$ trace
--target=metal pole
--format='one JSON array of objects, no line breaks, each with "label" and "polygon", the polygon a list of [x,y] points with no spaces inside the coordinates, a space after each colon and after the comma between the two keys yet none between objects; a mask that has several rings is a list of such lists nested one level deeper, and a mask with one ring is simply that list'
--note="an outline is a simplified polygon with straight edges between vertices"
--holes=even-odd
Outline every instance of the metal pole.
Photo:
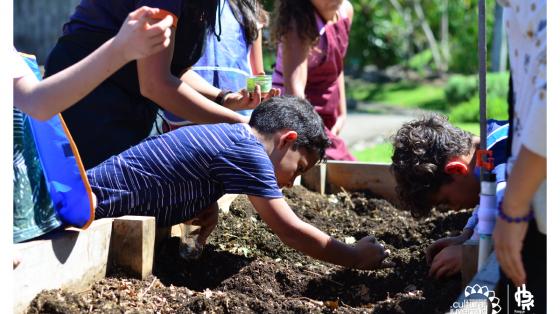
[{"label": "metal pole", "polygon": [[478,5],[478,47],[479,69],[479,84],[480,118],[480,135],[481,139],[480,148],[482,150],[486,150],[487,145],[487,136],[486,99],[486,73],[487,69],[486,57],[487,53],[486,46],[486,11],[485,0],[479,0]]},{"label": "metal pole", "polygon": [[478,15],[478,43],[479,65],[479,83],[480,117],[480,146],[479,150],[482,152],[480,165],[478,165],[479,159],[476,164],[480,167],[481,181],[481,188],[477,228],[480,236],[478,262],[478,271],[482,269],[492,249],[492,233],[495,223],[495,215],[497,206],[496,191],[496,176],[483,164],[488,161],[486,153],[487,146],[486,87],[486,58],[487,54],[486,47],[486,11],[485,0],[479,0],[478,5],[479,14]]}]

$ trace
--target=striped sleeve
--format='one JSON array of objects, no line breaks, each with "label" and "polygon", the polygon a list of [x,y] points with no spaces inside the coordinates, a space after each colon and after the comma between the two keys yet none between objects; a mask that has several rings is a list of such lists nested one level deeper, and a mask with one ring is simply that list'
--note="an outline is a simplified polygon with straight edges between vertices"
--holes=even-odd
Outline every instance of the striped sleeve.
[{"label": "striped sleeve", "polygon": [[282,198],[283,195],[277,184],[273,166],[268,156],[262,146],[251,141],[239,141],[215,157],[212,163],[211,170],[212,176],[222,183],[225,193],[254,195],[266,198]]}]

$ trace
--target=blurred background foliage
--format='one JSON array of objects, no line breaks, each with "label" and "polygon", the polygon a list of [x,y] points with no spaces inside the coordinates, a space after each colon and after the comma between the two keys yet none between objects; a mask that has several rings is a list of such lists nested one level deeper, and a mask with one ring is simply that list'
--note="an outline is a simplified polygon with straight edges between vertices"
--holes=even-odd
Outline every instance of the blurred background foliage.
[{"label": "blurred background foliage", "polygon": [[[477,52],[478,16],[477,0],[351,0],[355,12],[351,32],[350,43],[346,59],[346,70],[352,74],[358,74],[373,65],[381,70],[396,65],[430,74],[434,71],[468,74],[476,73],[478,66]],[[488,52],[492,50],[495,17],[497,13],[495,0],[487,0],[487,34]],[[265,9],[272,11],[274,0],[265,0]]]}]

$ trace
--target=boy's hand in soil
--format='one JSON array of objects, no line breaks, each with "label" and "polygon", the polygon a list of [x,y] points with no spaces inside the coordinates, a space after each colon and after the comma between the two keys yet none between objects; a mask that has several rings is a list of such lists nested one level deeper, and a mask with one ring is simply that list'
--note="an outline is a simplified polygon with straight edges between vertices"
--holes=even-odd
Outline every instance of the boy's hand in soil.
[{"label": "boy's hand in soil", "polygon": [[371,236],[366,236],[368,237],[364,237],[357,242],[354,247],[357,252],[358,262],[354,264],[353,268],[369,270],[381,268],[394,267],[394,264],[385,260],[389,255],[390,251],[385,249],[384,245],[377,241],[375,237]]},{"label": "boy's hand in soil", "polygon": [[429,276],[435,276],[436,279],[441,279],[441,278],[453,275],[457,273],[461,270],[462,260],[462,249],[461,245],[452,245],[446,247],[439,252],[434,258],[429,271]]},{"label": "boy's hand in soil", "polygon": [[283,198],[273,199],[249,195],[249,199],[261,218],[281,240],[285,244],[311,257],[327,262],[351,268],[370,269],[374,269],[384,267],[391,267],[394,265],[383,261],[391,253],[383,247],[383,245],[377,242],[374,237],[365,237],[361,239],[353,246],[345,244],[326,234],[312,225],[301,220],[291,209]]},{"label": "boy's hand in soil", "polygon": [[455,245],[458,245],[463,243],[471,237],[473,232],[472,229],[464,229],[461,235],[453,237],[442,238],[436,241],[426,248],[426,260],[428,265],[432,264],[434,257],[441,251],[447,247]]}]

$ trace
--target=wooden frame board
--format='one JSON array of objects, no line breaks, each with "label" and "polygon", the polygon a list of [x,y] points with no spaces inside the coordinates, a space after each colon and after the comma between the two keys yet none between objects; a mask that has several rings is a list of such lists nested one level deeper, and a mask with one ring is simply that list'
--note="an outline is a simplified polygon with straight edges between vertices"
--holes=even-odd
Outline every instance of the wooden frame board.
[{"label": "wooden frame board", "polygon": [[[367,191],[396,204],[398,199],[395,191],[396,183],[394,177],[391,173],[389,164],[385,164],[358,162],[334,161],[327,161],[325,164],[317,165],[302,176],[302,185],[313,191],[327,193],[335,193],[344,190],[349,191]],[[322,174],[321,168],[324,169]]]}]

